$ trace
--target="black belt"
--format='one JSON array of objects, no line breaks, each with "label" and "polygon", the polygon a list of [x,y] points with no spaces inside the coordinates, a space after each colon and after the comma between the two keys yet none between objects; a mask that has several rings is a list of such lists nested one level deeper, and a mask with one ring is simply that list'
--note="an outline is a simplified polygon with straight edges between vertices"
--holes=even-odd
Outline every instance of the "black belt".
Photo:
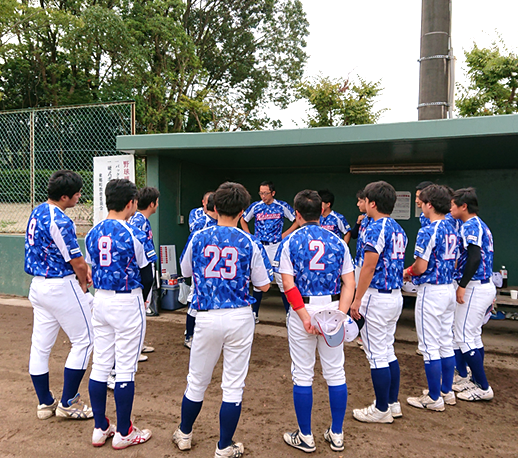
[{"label": "black belt", "polygon": [[481,284],[486,284],[490,282],[491,280],[491,278],[487,278],[489,279],[481,280],[480,281]]},{"label": "black belt", "polygon": [[391,294],[392,292],[392,290],[384,289],[377,289],[378,293],[387,294]]},{"label": "black belt", "polygon": [[127,290],[125,291],[115,291],[115,294],[131,294],[132,292],[130,289],[129,291]]},{"label": "black belt", "polygon": [[[322,297],[320,296],[304,296],[303,298],[302,296],[304,304],[309,304],[312,297]],[[336,295],[331,295],[331,302],[336,301],[340,299],[340,294],[334,294]]]},{"label": "black belt", "polygon": [[277,243],[279,242],[277,242],[261,241],[261,244],[265,246],[272,245]]}]

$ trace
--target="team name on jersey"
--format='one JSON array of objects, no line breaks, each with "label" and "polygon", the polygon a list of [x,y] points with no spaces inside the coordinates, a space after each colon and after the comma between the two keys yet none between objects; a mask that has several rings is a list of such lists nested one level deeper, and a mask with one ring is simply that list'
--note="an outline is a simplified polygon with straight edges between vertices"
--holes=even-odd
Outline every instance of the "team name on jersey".
[{"label": "team name on jersey", "polygon": [[270,213],[272,214],[266,213],[260,213],[255,215],[256,220],[259,221],[269,220],[280,219],[284,216],[283,215],[279,213]]}]

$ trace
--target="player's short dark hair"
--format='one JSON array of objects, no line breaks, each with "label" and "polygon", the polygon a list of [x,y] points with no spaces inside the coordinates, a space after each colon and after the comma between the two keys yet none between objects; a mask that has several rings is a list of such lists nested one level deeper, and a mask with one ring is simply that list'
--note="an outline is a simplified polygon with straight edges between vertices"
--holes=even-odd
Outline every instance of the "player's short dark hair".
[{"label": "player's short dark hair", "polygon": [[479,210],[478,201],[475,188],[471,187],[458,189],[454,192],[452,200],[458,206],[462,206],[463,204],[467,204],[468,213],[473,214],[477,214]]},{"label": "player's short dark hair", "polygon": [[429,186],[434,184],[433,182],[429,181],[422,181],[424,182],[420,182],[416,187],[416,190],[419,191],[420,191]]},{"label": "player's short dark hair", "polygon": [[214,203],[216,211],[221,215],[234,218],[242,211],[246,209],[250,204],[250,195],[246,188],[241,184],[233,182],[225,182],[219,186],[214,195]]},{"label": "player's short dark hair", "polygon": [[365,188],[365,198],[371,202],[375,202],[378,212],[385,214],[392,214],[397,197],[394,187],[385,181],[378,181],[368,184]]},{"label": "player's short dark hair", "polygon": [[106,199],[106,205],[109,211],[112,210],[118,212],[123,211],[127,204],[137,198],[137,188],[134,183],[126,179],[112,179],[107,183],[105,191]]},{"label": "player's short dark hair", "polygon": [[363,200],[365,199],[365,190],[363,189],[357,190],[356,197],[359,201],[360,199]]},{"label": "player's short dark hair", "polygon": [[271,181],[264,181],[260,183],[260,187],[263,186],[268,186],[268,187],[271,193],[275,191],[275,187],[273,182]]},{"label": "player's short dark hair", "polygon": [[214,193],[214,191],[210,190],[208,191],[206,191],[203,195],[203,199],[204,199],[209,195]]},{"label": "player's short dark hair", "polygon": [[157,188],[153,187],[144,187],[139,190],[137,194],[138,204],[138,210],[145,210],[149,207],[152,202],[156,204],[159,197],[160,193]]},{"label": "player's short dark hair", "polygon": [[302,217],[306,221],[318,221],[322,212],[322,201],[321,197],[317,191],[311,190],[306,189],[306,190],[301,191],[295,196],[294,203],[294,209],[299,212]]},{"label": "player's short dark hair", "polygon": [[60,201],[62,196],[66,196],[72,198],[76,193],[80,191],[83,185],[83,181],[81,176],[75,172],[68,170],[61,170],[53,173],[50,177],[47,190],[48,198],[54,201]]},{"label": "player's short dark hair", "polygon": [[432,185],[428,186],[421,191],[419,198],[423,203],[430,203],[438,214],[444,215],[450,212],[451,206],[451,197],[450,192],[446,186],[437,185],[436,183]]},{"label": "player's short dark hair", "polygon": [[210,192],[208,197],[206,207],[207,211],[209,211],[213,212],[215,207],[214,200],[214,192]]},{"label": "player's short dark hair", "polygon": [[454,189],[447,185],[444,185],[444,187],[448,190],[450,197],[450,201],[453,197],[454,191]]},{"label": "player's short dark hair", "polygon": [[329,203],[331,208],[333,206],[335,198],[334,194],[329,190],[325,189],[323,190],[318,191],[319,196],[320,195],[322,202]]}]

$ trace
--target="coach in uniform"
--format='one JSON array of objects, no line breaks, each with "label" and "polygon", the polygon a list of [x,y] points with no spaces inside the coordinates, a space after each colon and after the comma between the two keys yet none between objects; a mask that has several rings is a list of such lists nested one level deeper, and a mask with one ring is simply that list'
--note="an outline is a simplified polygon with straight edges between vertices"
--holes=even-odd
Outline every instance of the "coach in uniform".
[{"label": "coach in uniform", "polygon": [[[152,432],[146,429],[141,431],[131,423],[131,417],[134,395],[134,377],[137,370],[138,359],[144,342],[146,327],[145,305],[144,301],[152,287],[153,278],[152,265],[157,258],[152,242],[143,231],[126,222],[134,213],[137,207],[137,187],[127,179],[113,179],[108,182],[105,191],[108,216],[90,230],[86,237],[87,260],[92,266],[93,285],[96,289],[92,319],[94,330],[94,354],[89,389],[95,423],[92,439],[93,446],[101,446],[113,435],[112,447],[117,450],[140,444],[150,439]],[[115,362],[116,377],[114,393],[117,415],[117,427],[105,417],[108,376]]]},{"label": "coach in uniform", "polygon": [[[295,214],[290,205],[283,201],[275,199],[276,192],[274,185],[271,181],[265,181],[260,184],[259,193],[261,200],[253,203],[246,209],[241,220],[241,226],[246,232],[250,233],[248,222],[255,217],[255,230],[254,235],[263,245],[270,261],[273,262],[280,242],[285,237],[294,231],[297,227],[296,221],[284,234],[282,231],[285,218],[292,222],[295,220]],[[253,294],[256,301],[253,307],[256,323],[259,322],[258,315],[263,293],[255,288]],[[274,274],[275,280],[280,289],[282,300],[287,314],[289,310],[289,304],[285,296],[281,278],[279,274]]]},{"label": "coach in uniform", "polygon": [[232,441],[240,416],[244,383],[248,370],[255,325],[251,307],[255,299],[249,295],[249,282],[262,291],[268,291],[272,278],[271,267],[266,254],[260,242],[236,226],[250,200],[250,194],[241,184],[228,182],[220,186],[214,196],[215,209],[218,214],[218,225],[195,232],[183,251],[180,262],[183,277],[193,277],[194,293],[191,306],[198,310],[196,325],[191,348],[187,388],[182,401],[181,422],[173,435],[173,441],[180,450],[190,450],[193,425],[201,409],[205,392],[211,380],[213,370],[223,351],[223,365],[222,384],[223,396],[220,412],[220,435],[214,457],[240,457],[244,452],[244,445]]},{"label": "coach in uniform", "polygon": [[347,388],[344,367],[344,352],[342,344],[334,347],[327,346],[323,336],[311,325],[311,316],[321,310],[340,310],[346,314],[353,297],[355,286],[353,265],[347,244],[340,238],[319,226],[319,221],[322,205],[322,201],[317,191],[303,190],[296,195],[294,203],[297,223],[302,227],[282,241],[274,262],[276,271],[281,274],[287,297],[292,307],[288,320],[288,333],[290,352],[292,362],[293,396],[299,429],[292,433],[284,433],[284,441],[289,445],[308,453],[316,450],[311,427],[311,415],[313,398],[312,385],[314,375],[315,351],[318,349],[324,377],[327,383],[332,417],[332,423],[323,436],[334,452],[344,450],[343,433],[343,424],[347,401]]},{"label": "coach in uniform", "polygon": [[[54,415],[74,419],[93,418],[92,410],[80,400],[78,389],[89,361],[93,343],[90,306],[91,296],[86,294],[87,288],[91,283],[91,274],[79,247],[74,224],[64,211],[75,206],[81,196],[82,178],[75,172],[63,170],[52,173],[48,186],[48,200],[35,208],[29,218],[25,239],[25,273],[34,276],[30,286],[29,299],[33,307],[34,319],[29,365],[29,371],[39,402],[37,413],[38,419],[47,419]],[[49,388],[49,357],[60,328],[67,334],[72,347],[65,364],[63,389],[60,402],[54,398]]]}]

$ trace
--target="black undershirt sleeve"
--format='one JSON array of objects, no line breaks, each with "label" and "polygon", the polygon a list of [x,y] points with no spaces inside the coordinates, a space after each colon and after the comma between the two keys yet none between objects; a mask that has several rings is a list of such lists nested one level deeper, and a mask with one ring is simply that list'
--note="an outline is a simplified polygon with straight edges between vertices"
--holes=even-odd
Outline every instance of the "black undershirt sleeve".
[{"label": "black undershirt sleeve", "polygon": [[351,238],[353,239],[357,239],[359,231],[359,229],[361,225],[361,223],[356,223],[356,224],[350,232],[351,232]]},{"label": "black undershirt sleeve", "polygon": [[141,278],[141,282],[143,286],[143,295],[144,301],[146,300],[152,287],[154,278],[153,277],[152,263],[150,263],[145,267],[140,269]]},{"label": "black undershirt sleeve", "polygon": [[461,279],[458,283],[460,287],[465,288],[476,272],[480,264],[481,260],[481,250],[479,246],[473,244],[469,244],[467,251],[468,251],[466,263],[463,275]]}]

